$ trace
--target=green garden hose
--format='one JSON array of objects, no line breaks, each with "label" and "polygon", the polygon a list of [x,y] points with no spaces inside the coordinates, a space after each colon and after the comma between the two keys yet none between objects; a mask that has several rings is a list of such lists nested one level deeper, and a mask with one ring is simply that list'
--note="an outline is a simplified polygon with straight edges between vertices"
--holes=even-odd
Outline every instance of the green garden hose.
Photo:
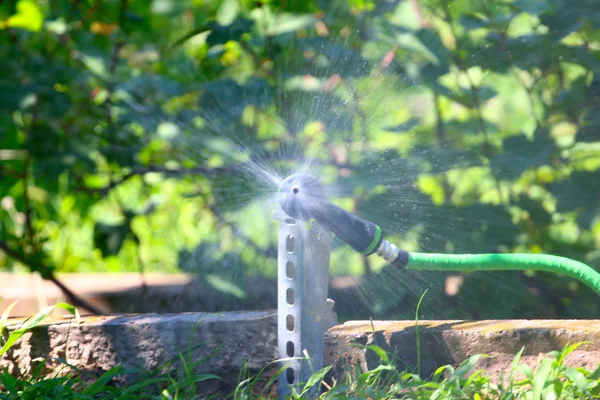
[{"label": "green garden hose", "polygon": [[286,214],[295,219],[305,220],[314,219],[320,223],[353,248],[366,256],[376,254],[400,269],[406,268],[412,270],[475,271],[512,270],[528,270],[545,271],[562,274],[580,280],[600,294],[600,273],[583,263],[563,257],[541,254],[466,254],[460,255],[446,254],[410,253],[399,248],[383,238],[381,228],[375,224],[354,215],[329,202],[319,181],[313,176],[306,174],[295,174],[287,178],[279,187],[278,198],[280,206]]},{"label": "green garden hose", "polygon": [[543,254],[457,254],[409,253],[409,260],[405,268],[412,270],[472,271],[520,270],[544,271],[562,274],[580,280],[600,294],[600,274],[588,265],[568,258]]}]

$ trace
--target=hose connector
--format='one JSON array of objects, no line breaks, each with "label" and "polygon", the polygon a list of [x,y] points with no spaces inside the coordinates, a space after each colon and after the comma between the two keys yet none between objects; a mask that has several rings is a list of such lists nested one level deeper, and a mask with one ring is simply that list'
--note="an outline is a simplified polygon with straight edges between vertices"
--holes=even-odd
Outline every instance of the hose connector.
[{"label": "hose connector", "polygon": [[376,254],[383,258],[384,260],[402,270],[407,264],[409,260],[409,253],[397,247],[396,245],[392,244],[387,240],[383,239],[380,245],[376,251]]}]

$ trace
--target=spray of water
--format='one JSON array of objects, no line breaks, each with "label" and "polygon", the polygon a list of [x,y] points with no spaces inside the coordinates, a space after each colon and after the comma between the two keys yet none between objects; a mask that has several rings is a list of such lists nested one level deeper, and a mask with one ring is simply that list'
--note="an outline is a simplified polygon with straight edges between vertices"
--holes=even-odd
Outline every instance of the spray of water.
[{"label": "spray of water", "polygon": [[[438,150],[419,147],[423,136],[432,133],[410,130],[411,118],[425,116],[430,101],[406,75],[387,74],[388,69],[401,66],[389,53],[385,53],[374,70],[351,45],[352,39],[364,32],[352,32],[337,44],[321,38],[303,42],[299,58],[279,60],[275,67],[277,83],[271,86],[253,78],[245,82],[216,81],[171,88],[172,97],[201,92],[197,110],[166,114],[162,107],[131,101],[131,111],[143,114],[147,130],[170,140],[169,159],[180,169],[190,164],[190,170],[198,170],[198,195],[216,217],[213,228],[217,235],[181,257],[180,264],[184,270],[198,270],[221,278],[219,287],[238,293],[247,275],[258,274],[273,275],[275,271],[276,227],[270,216],[277,203],[277,190],[287,176],[297,173],[307,173],[321,178],[325,196],[344,207],[378,224],[408,250],[463,252],[485,252],[496,249],[481,248],[479,239],[487,233],[478,229],[483,218],[491,225],[512,232],[513,226],[500,209],[489,207],[457,209],[432,204],[430,195],[415,186],[424,172],[444,172],[447,179],[461,179],[460,170],[476,175],[482,161],[468,155],[447,159],[443,142]],[[430,308],[430,315],[439,317],[440,308],[455,317],[468,316],[468,309],[461,315],[455,299],[447,294],[457,290],[462,278],[458,277],[453,289],[448,287],[448,274],[432,272],[399,272],[363,258],[341,243],[336,243],[331,266],[333,275],[367,274],[357,285],[344,290],[365,310],[376,315],[401,315],[412,312],[413,304],[425,288],[432,288],[428,297],[434,298],[437,306]],[[523,288],[514,289],[515,273],[493,273],[483,285],[460,287],[472,301],[488,296],[515,296]],[[127,90],[143,97],[144,90],[163,83],[141,80],[128,84]],[[481,181],[495,190],[493,183]],[[374,110],[367,115],[363,109]],[[473,193],[463,193],[465,199]]]}]

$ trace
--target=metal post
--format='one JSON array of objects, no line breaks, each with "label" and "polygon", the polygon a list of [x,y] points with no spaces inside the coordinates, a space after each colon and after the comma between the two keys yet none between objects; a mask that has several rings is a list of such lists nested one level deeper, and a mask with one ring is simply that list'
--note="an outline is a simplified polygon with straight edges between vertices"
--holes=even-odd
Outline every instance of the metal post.
[{"label": "metal post", "polygon": [[310,360],[283,360],[281,366],[288,366],[279,377],[279,398],[283,399],[292,393],[292,388],[307,381],[312,374],[323,367],[324,337],[325,331],[336,323],[336,318],[333,312],[333,302],[327,299],[331,242],[332,235],[314,222],[310,229],[304,226],[305,222],[292,219],[279,208],[274,212],[274,219],[280,220],[278,252],[278,354],[280,359],[304,356],[304,350],[308,353]]}]

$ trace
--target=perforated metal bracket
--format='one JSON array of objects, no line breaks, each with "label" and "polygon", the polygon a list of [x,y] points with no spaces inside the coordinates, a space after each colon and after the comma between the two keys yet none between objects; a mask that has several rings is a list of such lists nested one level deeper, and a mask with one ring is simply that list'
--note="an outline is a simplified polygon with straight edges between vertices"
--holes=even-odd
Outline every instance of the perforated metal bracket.
[{"label": "perforated metal bracket", "polygon": [[[278,354],[282,367],[287,367],[279,377],[279,398],[282,399],[291,394],[293,387],[308,381],[312,374],[323,367],[324,339],[325,331],[337,323],[333,310],[333,302],[327,299],[329,275],[329,265],[332,235],[315,222],[309,229],[304,222],[292,219],[279,207],[274,213],[274,218],[280,222],[278,245]],[[304,357],[304,350],[308,353],[310,360],[292,359]]]}]

